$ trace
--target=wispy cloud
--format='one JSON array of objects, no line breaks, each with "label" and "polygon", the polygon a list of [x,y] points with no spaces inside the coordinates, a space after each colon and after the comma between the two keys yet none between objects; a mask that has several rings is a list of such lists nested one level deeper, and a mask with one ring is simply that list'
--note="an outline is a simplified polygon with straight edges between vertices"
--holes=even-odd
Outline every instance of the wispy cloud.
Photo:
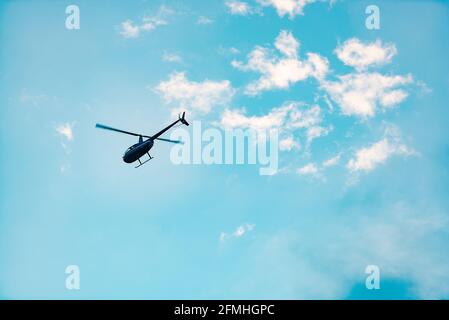
[{"label": "wispy cloud", "polygon": [[69,123],[65,123],[57,126],[55,129],[59,135],[60,135],[66,139],[67,141],[71,141],[74,139],[73,128],[73,124]]},{"label": "wispy cloud", "polygon": [[307,142],[306,147],[308,147],[311,145],[312,141],[316,139],[327,135],[332,131],[333,127],[331,126],[326,127],[318,126],[312,126],[308,128],[307,129]]},{"label": "wispy cloud", "polygon": [[162,60],[167,62],[180,63],[182,62],[182,60],[181,56],[177,54],[164,52],[162,56]]},{"label": "wispy cloud", "polygon": [[279,142],[279,149],[282,151],[291,151],[295,149],[298,150],[300,149],[300,143],[294,139],[293,135],[290,135],[285,138],[281,139]]},{"label": "wispy cloud", "polygon": [[282,151],[286,151],[299,150],[301,144],[299,139],[305,139],[306,152],[314,139],[324,136],[331,130],[327,127],[323,127],[322,122],[323,120],[321,108],[317,105],[310,106],[300,102],[288,102],[281,106],[273,108],[265,114],[261,115],[247,115],[245,110],[241,109],[225,109],[221,116],[219,124],[224,128],[240,128],[244,129],[248,128],[263,131],[273,129],[278,130],[280,137],[279,146]]},{"label": "wispy cloud", "polygon": [[233,47],[230,47],[229,50],[230,53],[235,54],[239,54],[240,52],[237,48]]},{"label": "wispy cloud", "polygon": [[355,152],[354,157],[348,161],[347,166],[348,169],[353,172],[368,172],[373,170],[378,166],[384,164],[391,156],[398,155],[408,156],[417,154],[415,150],[411,149],[401,142],[397,130],[387,130],[384,138],[366,147],[361,148]]},{"label": "wispy cloud", "polygon": [[217,51],[218,51],[219,54],[226,55],[235,55],[240,54],[240,50],[234,47],[226,47],[220,46]]},{"label": "wispy cloud", "polygon": [[55,96],[50,96],[46,94],[38,93],[32,93],[27,89],[25,88],[21,90],[21,91],[18,99],[21,104],[28,105],[35,107],[40,107],[50,103],[57,102],[58,98]]},{"label": "wispy cloud", "polygon": [[[288,228],[259,241],[247,273],[243,273],[237,281],[239,288],[251,288],[251,292],[262,292],[260,298],[272,298],[274,291],[282,299],[345,299],[353,287],[366,279],[365,269],[367,265],[374,264],[380,267],[382,281],[390,279],[404,280],[410,283],[411,295],[423,299],[446,299],[449,294],[449,275],[446,270],[449,262],[446,246],[448,220],[446,214],[442,211],[413,203],[396,202],[392,204],[376,206],[375,210],[363,207],[362,211],[348,212],[344,211],[338,214],[338,219],[322,220],[318,229],[311,231],[318,233],[317,237],[307,231],[308,226],[298,226],[293,230]],[[334,218],[336,210],[334,205],[330,210]],[[271,275],[267,281],[267,272]]]},{"label": "wispy cloud", "polygon": [[226,128],[250,128],[258,130],[275,129],[295,130],[296,129],[306,129],[317,126],[321,123],[322,119],[321,112],[321,108],[317,105],[309,106],[303,103],[297,102],[290,102],[278,107],[274,108],[269,112],[267,114],[258,116],[247,116],[244,111],[240,109],[232,110],[226,109],[222,115],[221,120],[221,125]]},{"label": "wispy cloud", "polygon": [[336,166],[339,162],[342,154],[338,154],[324,161],[320,165],[314,162],[307,163],[307,164],[303,166],[296,169],[296,173],[302,176],[309,176],[325,181],[326,179],[324,174],[326,170],[327,169],[331,167]]},{"label": "wispy cloud", "polygon": [[300,167],[297,171],[298,174],[303,175],[315,175],[317,174],[319,169],[315,163],[309,163],[302,167]]},{"label": "wispy cloud", "polygon": [[213,20],[212,19],[205,16],[199,16],[196,23],[200,25],[208,25],[213,23],[215,21]]},{"label": "wispy cloud", "polygon": [[55,128],[55,130],[60,137],[61,139],[61,145],[66,153],[66,154],[70,154],[71,152],[69,143],[70,144],[74,139],[74,134],[73,129],[74,125],[73,121],[72,123],[67,122],[57,125]]},{"label": "wispy cloud", "polygon": [[336,166],[339,162],[341,158],[341,154],[337,154],[337,155],[330,158],[324,161],[323,160],[322,166],[325,168]]},{"label": "wispy cloud", "polygon": [[140,32],[140,27],[134,24],[132,20],[127,20],[121,23],[121,28],[120,33],[123,37],[128,38],[135,38],[139,36]]},{"label": "wispy cloud", "polygon": [[60,173],[63,174],[70,170],[71,166],[70,164],[62,164],[60,167]]},{"label": "wispy cloud", "polygon": [[169,24],[167,18],[175,12],[162,4],[158,10],[157,14],[153,16],[144,16],[141,22],[136,24],[132,20],[128,19],[124,21],[120,24],[120,34],[125,38],[135,38],[139,37],[142,32],[147,32],[155,29],[160,26]]},{"label": "wispy cloud", "polygon": [[254,230],[255,226],[254,224],[244,224],[237,227],[234,232],[231,233],[221,232],[219,238],[220,242],[224,243],[225,242],[230,239],[235,238],[239,238],[246,234],[246,233],[250,232]]}]

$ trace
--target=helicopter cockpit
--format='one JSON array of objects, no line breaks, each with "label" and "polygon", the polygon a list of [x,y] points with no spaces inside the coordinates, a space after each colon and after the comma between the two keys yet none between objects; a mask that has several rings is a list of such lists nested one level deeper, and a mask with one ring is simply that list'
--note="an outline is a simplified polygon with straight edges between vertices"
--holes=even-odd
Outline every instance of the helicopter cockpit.
[{"label": "helicopter cockpit", "polygon": [[134,149],[136,147],[137,147],[138,144],[135,144],[131,146],[125,151],[125,155],[126,154],[130,151]]}]

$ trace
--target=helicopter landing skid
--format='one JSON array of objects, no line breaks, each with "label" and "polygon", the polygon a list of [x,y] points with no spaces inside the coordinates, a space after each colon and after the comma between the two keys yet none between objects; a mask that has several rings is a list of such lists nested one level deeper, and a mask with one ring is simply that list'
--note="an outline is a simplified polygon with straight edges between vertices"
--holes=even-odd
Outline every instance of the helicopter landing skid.
[{"label": "helicopter landing skid", "polygon": [[148,153],[147,153],[149,157],[150,158],[143,162],[140,161],[140,157],[138,160],[139,162],[139,166],[138,164],[135,168],[137,168],[141,166],[146,163],[152,159],[154,158]]}]

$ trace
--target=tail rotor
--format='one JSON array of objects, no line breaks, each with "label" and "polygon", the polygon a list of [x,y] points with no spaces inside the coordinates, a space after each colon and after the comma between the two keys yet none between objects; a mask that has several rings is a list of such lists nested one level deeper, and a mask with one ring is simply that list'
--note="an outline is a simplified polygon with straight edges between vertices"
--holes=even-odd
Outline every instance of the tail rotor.
[{"label": "tail rotor", "polygon": [[184,125],[189,126],[189,124],[185,119],[185,112],[183,112],[182,115],[179,116],[179,121],[184,124]]}]

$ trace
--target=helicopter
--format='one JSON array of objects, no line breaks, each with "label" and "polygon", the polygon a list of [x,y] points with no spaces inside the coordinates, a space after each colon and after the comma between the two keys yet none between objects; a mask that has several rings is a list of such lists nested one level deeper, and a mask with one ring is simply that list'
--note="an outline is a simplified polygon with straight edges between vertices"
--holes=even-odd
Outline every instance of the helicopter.
[{"label": "helicopter", "polygon": [[[97,128],[114,131],[122,133],[139,137],[139,142],[129,147],[125,152],[123,156],[123,161],[126,163],[132,163],[138,160],[139,164],[135,168],[139,167],[146,163],[153,158],[149,153],[150,150],[153,146],[155,140],[158,140],[173,143],[184,143],[178,140],[172,140],[159,137],[179,122],[189,127],[189,123],[185,119],[185,112],[183,112],[182,115],[179,115],[177,120],[172,123],[154,135],[152,136],[145,135],[122,130],[111,127],[97,123],[95,127]],[[146,153],[150,158],[143,162],[141,161],[141,157],[145,155]],[[148,138],[145,141],[144,138]]]}]

